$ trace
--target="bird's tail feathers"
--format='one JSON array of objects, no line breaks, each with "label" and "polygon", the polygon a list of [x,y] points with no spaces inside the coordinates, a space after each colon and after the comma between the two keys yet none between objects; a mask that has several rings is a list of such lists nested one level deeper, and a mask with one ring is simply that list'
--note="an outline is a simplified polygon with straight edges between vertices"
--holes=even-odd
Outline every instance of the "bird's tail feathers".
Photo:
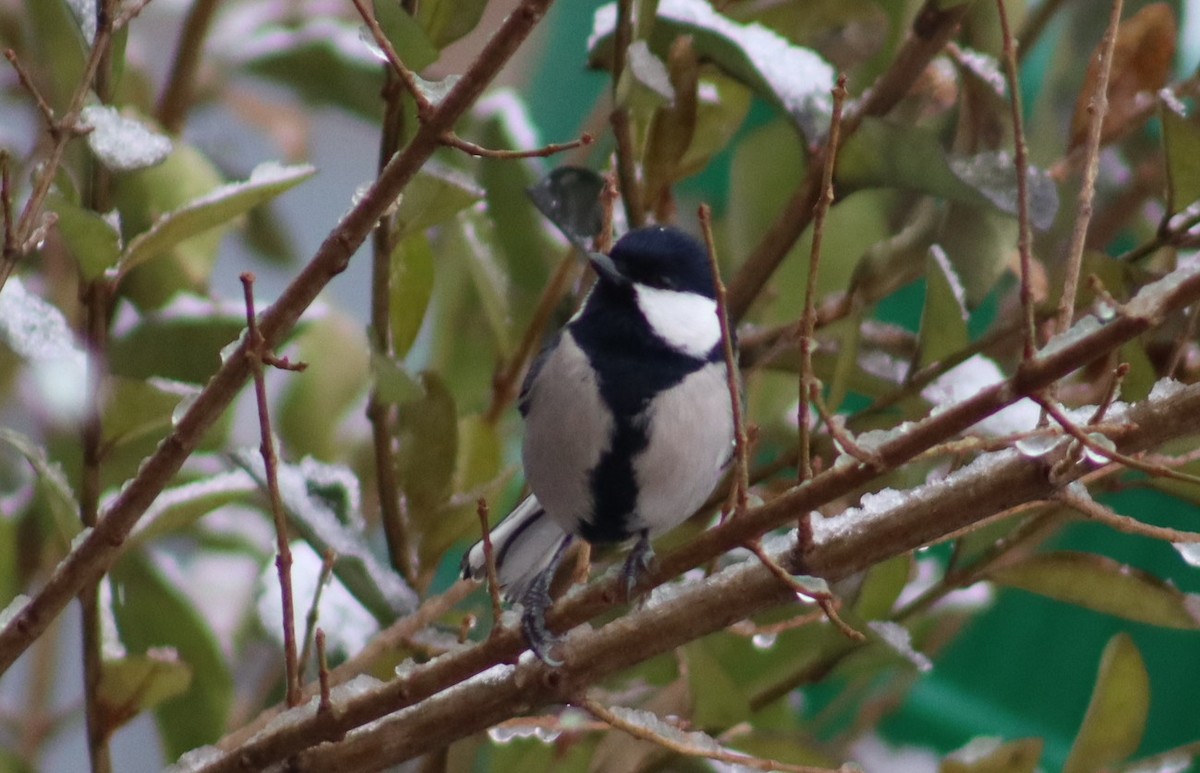
[{"label": "bird's tail feathers", "polygon": [[[566,542],[572,539],[544,510],[534,495],[530,495],[494,528],[490,532],[499,583],[506,600],[520,600],[536,576],[550,565]],[[484,579],[486,572],[486,559],[482,540],[473,545],[463,557],[462,570],[464,578]]]}]

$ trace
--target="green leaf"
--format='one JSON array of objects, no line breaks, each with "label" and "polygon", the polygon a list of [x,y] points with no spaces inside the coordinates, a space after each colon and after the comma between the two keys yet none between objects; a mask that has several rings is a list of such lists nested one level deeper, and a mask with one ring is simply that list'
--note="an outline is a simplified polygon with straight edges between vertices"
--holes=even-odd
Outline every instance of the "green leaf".
[{"label": "green leaf", "polygon": [[295,91],[301,99],[311,104],[331,106],[349,111],[374,123],[381,119],[383,104],[380,94],[384,81],[381,60],[370,52],[360,37],[361,22],[354,23],[324,15],[294,18],[295,23],[284,25],[273,19],[258,27],[244,31],[247,37],[270,40],[271,44],[254,47],[244,61],[244,68],[251,74],[270,79]]},{"label": "green leaf", "polygon": [[[331,549],[338,555],[333,568],[334,574],[358,601],[384,626],[416,608],[416,595],[396,572],[381,563],[371,550],[361,529],[362,519],[359,509],[357,477],[347,468],[324,464],[306,457],[298,465],[280,464],[277,471],[280,491],[284,509],[297,534],[309,544],[318,557]],[[261,455],[256,449],[239,449],[233,455],[234,460],[265,490],[266,484]],[[328,493],[331,479],[339,481],[345,496],[331,498]]]},{"label": "green leaf", "polygon": [[149,435],[164,435],[171,426],[173,412],[182,401],[196,395],[199,390],[185,384],[157,379],[145,381],[114,376],[107,381],[103,417],[103,441],[111,449],[134,441]]},{"label": "green leaf", "polygon": [[864,620],[876,620],[888,617],[897,599],[907,583],[913,568],[913,561],[911,555],[903,555],[873,566],[866,574],[853,607],[856,614]]},{"label": "green leaf", "polygon": [[[652,50],[663,58],[674,40],[683,35],[692,35],[696,54],[745,84],[789,116],[811,143],[827,131],[832,102],[830,93],[834,83],[834,69],[812,50],[791,44],[784,38],[759,24],[740,24],[717,13],[705,0],[678,0],[665,7],[659,6],[649,41]],[[593,66],[610,66],[616,15],[615,3],[597,9],[593,35],[589,42],[589,59]]]},{"label": "green leaf", "polygon": [[936,363],[966,348],[970,342],[966,293],[944,249],[937,245],[930,248],[926,274],[926,294],[919,335],[919,366],[924,367]]},{"label": "green leaf", "polygon": [[228,224],[235,218],[252,208],[281,194],[315,174],[315,168],[308,164],[285,166],[272,162],[266,162],[257,166],[246,181],[222,186],[201,197],[158,217],[151,228],[131,240],[119,264],[119,269],[122,273],[165,253],[180,243],[215,227]]},{"label": "green leaf", "polygon": [[741,83],[727,76],[711,65],[704,64],[700,69],[695,125],[691,141],[679,165],[679,177],[686,177],[701,172],[713,157],[727,148],[745,121],[751,105],[751,91]]},{"label": "green leaf", "polygon": [[693,706],[691,721],[696,727],[712,729],[734,727],[751,716],[750,704],[742,687],[728,672],[707,643],[709,639],[701,639],[684,646],[683,650],[687,663],[688,682]]},{"label": "green leaf", "polygon": [[237,502],[249,502],[255,500],[259,491],[258,485],[240,470],[209,476],[194,482],[165,489],[154,501],[127,540],[128,548],[144,544],[164,535],[179,531],[191,525],[208,513],[220,507]]},{"label": "green leaf", "polygon": [[172,151],[172,143],[167,137],[154,131],[136,116],[127,115],[108,105],[89,105],[82,110],[81,119],[91,129],[86,136],[88,146],[97,159],[110,170],[116,172],[131,172],[155,166],[163,162]]},{"label": "green leaf", "polygon": [[422,233],[415,233],[397,243],[390,256],[390,289],[389,315],[394,355],[401,359],[408,353],[422,326],[433,293],[435,273],[433,252],[428,239]]},{"label": "green leaf", "polygon": [[418,73],[437,60],[439,55],[438,49],[426,34],[419,22],[402,9],[399,0],[373,0],[374,15],[385,35],[400,58],[409,69]]},{"label": "green leaf", "polygon": [[1160,114],[1163,126],[1163,139],[1167,180],[1167,215],[1182,211],[1200,198],[1200,128],[1183,114],[1182,106],[1172,101],[1160,98]]},{"label": "green leaf", "polygon": [[1162,580],[1102,556],[1069,552],[1057,552],[1031,557],[992,572],[990,576],[995,582],[1134,621],[1175,629],[1200,630],[1200,597],[1182,592]]},{"label": "green leaf", "polygon": [[400,404],[416,401],[422,398],[423,391],[420,385],[399,361],[380,354],[373,354],[371,360],[371,372],[376,394],[381,401],[391,404]]},{"label": "green leaf", "polygon": [[158,647],[172,647],[193,676],[185,692],[158,705],[155,712],[166,756],[173,759],[189,749],[212,743],[224,733],[234,694],[233,677],[210,627],[182,592],[163,576],[144,554],[127,552],[112,570],[114,614],[122,643],[133,653],[147,653]]},{"label": "green leaf", "polygon": [[147,379],[155,376],[174,381],[198,384],[205,383],[220,366],[222,350],[239,337],[245,326],[245,313],[233,305],[228,306],[192,296],[180,295],[167,307],[141,316],[131,328],[111,339],[108,352],[109,366],[113,374],[136,379]]},{"label": "green leaf", "polygon": [[275,429],[293,455],[310,455],[326,460],[338,459],[342,445],[339,432],[341,420],[351,408],[359,405],[370,375],[370,347],[360,322],[328,307],[321,316],[316,316],[294,343],[298,349],[293,358],[309,364],[304,372],[288,373],[274,418]]},{"label": "green leaf", "polygon": [[509,281],[504,272],[495,238],[495,228],[482,212],[470,211],[461,214],[444,232],[444,250],[465,259],[468,273],[491,331],[495,344],[501,355],[508,355],[511,347],[510,332],[512,326],[509,296]]},{"label": "green leaf", "polygon": [[487,0],[423,0],[419,5],[416,18],[424,30],[429,41],[439,50],[458,40],[473,30],[478,24],[487,5]]},{"label": "green leaf", "polygon": [[[836,179],[839,190],[845,192],[874,187],[892,187],[922,192],[952,201],[977,205],[984,204],[1011,216],[1017,215],[1016,176],[1011,158],[1004,152],[986,152],[971,156],[951,156],[943,148],[938,134],[931,128],[890,122],[883,119],[867,118],[839,152]],[[1056,186],[1044,171],[1030,166],[1028,175],[1031,221],[1036,228],[1044,230],[1053,224],[1058,208],[1058,196]]]},{"label": "green leaf", "polygon": [[991,737],[978,737],[973,739],[965,746],[944,758],[939,766],[938,773],[1035,773],[1042,755],[1044,742],[1041,738],[1030,738],[1007,742]]},{"label": "green leaf", "polygon": [[[223,183],[221,172],[202,153],[184,142],[176,141],[174,150],[162,164],[136,172],[114,176],[113,197],[121,216],[121,226],[127,253],[132,239],[151,230],[163,215],[209,194]],[[180,291],[206,293],[210,274],[215,264],[224,229],[212,229],[175,245],[168,254],[140,267],[122,278],[120,292],[143,309],[161,307]]]},{"label": "green leaf", "polygon": [[1009,268],[1010,259],[1018,233],[1018,221],[989,207],[952,201],[944,210],[936,242],[944,249],[965,290],[968,306],[974,308],[982,302]]},{"label": "green leaf", "polygon": [[104,729],[110,734],[137,715],[187,691],[192,679],[192,668],[180,659],[172,648],[155,648],[144,654],[138,654],[102,662],[100,682],[97,688],[97,698],[101,712]]},{"label": "green leaf", "polygon": [[1137,750],[1145,730],[1150,700],[1149,678],[1140,652],[1128,634],[1120,633],[1113,637],[1105,647],[1091,699],[1078,734],[1063,769],[1063,773],[1086,773],[1105,769],[1126,759]]},{"label": "green leaf", "polygon": [[427,163],[406,188],[400,200],[395,216],[395,237],[401,240],[437,225],[441,225],[483,198],[485,192],[469,177],[455,169],[434,163]]},{"label": "green leaf", "polygon": [[56,213],[58,230],[71,253],[79,264],[82,277],[85,281],[91,281],[116,264],[123,248],[119,230],[102,215],[72,203],[64,196],[58,193],[51,193],[47,199],[47,208]]},{"label": "green leaf", "polygon": [[[462,418],[458,424],[458,449],[452,489],[459,495],[444,505],[423,533],[420,546],[420,558],[423,566],[434,566],[457,543],[468,538],[474,539],[478,537],[477,499],[481,497],[492,503],[496,502],[511,479],[514,471],[503,471],[503,442],[495,426],[476,414]],[[466,500],[463,504],[455,505],[455,500]]]},{"label": "green leaf", "polygon": [[397,460],[400,486],[407,500],[411,521],[422,530],[428,527],[437,510],[450,496],[458,450],[457,417],[454,399],[446,385],[438,375],[432,372],[425,372],[419,376],[424,393],[420,399],[401,406],[397,430],[399,451]]},{"label": "green leaf", "polygon": [[30,438],[11,429],[0,427],[0,441],[10,446],[25,458],[36,474],[39,498],[44,502],[49,512],[50,519],[65,544],[69,542],[82,530],[79,518],[80,508],[66,475],[59,464],[50,460],[45,450]]},{"label": "green leaf", "polygon": [[689,38],[680,38],[672,45],[668,62],[670,83],[675,98],[671,102],[656,109],[651,120],[642,157],[646,196],[649,207],[657,207],[662,196],[680,176],[680,164],[693,139],[697,123],[699,66]]}]

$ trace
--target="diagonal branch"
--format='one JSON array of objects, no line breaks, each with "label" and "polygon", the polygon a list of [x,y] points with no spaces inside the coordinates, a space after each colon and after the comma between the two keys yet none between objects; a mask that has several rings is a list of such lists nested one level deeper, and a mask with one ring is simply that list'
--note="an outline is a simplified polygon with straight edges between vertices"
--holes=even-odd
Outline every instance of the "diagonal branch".
[{"label": "diagonal branch", "polygon": [[[243,341],[238,350],[229,356],[153,454],[144,461],[137,474],[109,505],[96,528],[61,562],[40,592],[0,630],[0,674],[5,672],[34,639],[38,637],[84,585],[102,575],[121,554],[124,541],[140,517],[161,492],[252,374],[250,363],[246,360],[247,342]],[[543,16],[553,0],[524,0],[505,20],[461,79],[422,125],[405,151],[390,162],[376,181],[334,229],[273,305],[263,312],[258,323],[266,346],[274,346],[289,332],[322,289],[345,268],[356,249],[433,152],[441,145],[441,137],[474,102]]]}]

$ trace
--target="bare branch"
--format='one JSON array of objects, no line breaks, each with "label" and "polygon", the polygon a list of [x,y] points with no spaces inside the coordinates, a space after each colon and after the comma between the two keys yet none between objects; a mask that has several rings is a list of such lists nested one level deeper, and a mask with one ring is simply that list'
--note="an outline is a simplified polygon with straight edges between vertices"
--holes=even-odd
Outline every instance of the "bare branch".
[{"label": "bare branch", "polygon": [[1066,255],[1066,273],[1058,309],[1057,332],[1062,333],[1071,326],[1088,228],[1091,220],[1103,123],[1108,110],[1107,95],[1123,0],[1113,0],[1110,17],[1101,48],[1095,90],[1088,109],[1090,114],[1087,136],[1084,146],[1084,173],[1077,199],[1077,211]]},{"label": "bare branch", "polygon": [[260,452],[263,459],[270,506],[276,533],[277,549],[276,562],[281,594],[287,704],[293,707],[300,704],[300,683],[294,621],[294,603],[291,578],[292,557],[289,544],[288,529],[278,482],[278,459],[275,450],[263,369],[266,343],[259,331],[254,305],[253,289],[254,275],[248,272],[241,275],[244,291],[247,325],[245,356],[250,361],[253,373],[260,432]]},{"label": "bare branch", "polygon": [[1005,77],[1007,81],[1014,139],[1014,166],[1016,178],[1019,235],[1018,242],[1020,273],[1020,297],[1024,326],[1024,339],[1023,358],[1028,359],[1033,357],[1037,348],[1034,301],[1032,285],[1032,231],[1029,207],[1029,168],[1027,146],[1025,138],[1016,49],[1010,29],[1005,0],[996,0],[1003,40]]},{"label": "bare branch", "polygon": [[[252,372],[245,343],[225,361],[156,449],[141,465],[137,474],[110,502],[100,523],[58,566],[37,595],[0,630],[0,674],[6,671],[25,648],[38,637],[86,582],[100,576],[120,554],[127,535],[238,392]],[[395,157],[376,181],[343,218],[271,307],[261,314],[258,325],[266,346],[272,346],[286,334],[327,283],[344,270],[352,254],[432,153],[440,146],[440,138],[480,95],[482,91],[543,16],[552,0],[524,0],[504,21],[463,76],[425,121],[403,153]],[[33,195],[25,211],[39,211],[60,156],[53,157],[42,193]]]},{"label": "bare branch", "polygon": [[720,327],[726,372],[726,381],[730,399],[735,445],[735,515],[740,516],[748,507],[749,476],[748,469],[748,439],[743,416],[743,401],[740,388],[740,380],[734,349],[733,336],[727,314],[725,285],[722,280],[713,237],[710,206],[702,204],[699,209],[699,217],[707,250],[716,297],[716,311]]}]

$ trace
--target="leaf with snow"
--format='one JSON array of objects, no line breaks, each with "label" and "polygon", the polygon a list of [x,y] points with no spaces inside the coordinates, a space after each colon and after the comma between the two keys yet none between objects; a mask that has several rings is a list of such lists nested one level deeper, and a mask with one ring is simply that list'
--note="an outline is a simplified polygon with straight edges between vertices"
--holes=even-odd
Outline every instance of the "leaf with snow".
[{"label": "leaf with snow", "polygon": [[926,294],[919,335],[919,366],[924,367],[940,361],[965,348],[970,343],[966,292],[945,251],[941,246],[935,244],[930,247],[926,273]]},{"label": "leaf with snow", "polygon": [[53,521],[65,543],[80,533],[79,505],[65,473],[59,464],[49,459],[45,450],[29,437],[8,428],[0,428],[0,442],[10,446],[25,458],[37,476],[39,493],[43,496]]},{"label": "leaf with snow", "polygon": [[923,673],[932,670],[933,665],[929,657],[913,648],[911,634],[907,628],[895,622],[878,620],[868,622],[868,626],[879,638],[886,645],[911,663],[918,671]]},{"label": "leaf with snow", "polygon": [[56,191],[47,197],[47,208],[57,215],[56,226],[69,250],[79,264],[82,276],[87,281],[101,276],[105,270],[115,265],[119,259],[123,245],[120,232],[119,213],[114,210],[111,218],[75,204]]},{"label": "leaf with snow", "polygon": [[440,164],[431,162],[424,165],[406,188],[395,213],[395,239],[400,240],[450,220],[458,213],[482,199],[485,193],[471,178],[460,171]]},{"label": "leaf with snow", "polygon": [[[940,135],[930,128],[896,123],[877,118],[866,118],[853,136],[848,139],[840,153],[836,172],[838,185],[845,192],[875,187],[894,187],[918,191],[965,204],[986,205],[1010,216],[1017,216],[1016,175],[1011,156],[1001,151],[992,151],[969,156],[952,155],[945,150]],[[1057,189],[1048,174],[1040,169],[1030,166],[1027,176],[1029,187],[1031,220],[1036,228],[1043,231],[1053,224],[1059,205]],[[896,153],[895,148],[905,148],[903,153]]]},{"label": "leaf with snow", "polygon": [[[340,580],[335,577],[320,592],[318,608],[318,623],[326,633],[329,651],[345,656],[360,652],[374,634],[379,631],[381,624],[346,587]],[[305,631],[307,614],[318,591],[318,585],[322,572],[323,559],[305,542],[295,542],[291,547],[293,560],[292,579],[294,629],[299,637]],[[263,567],[259,577],[256,607],[259,619],[265,631],[278,643],[283,644],[282,607],[278,574],[274,561],[268,561]]]},{"label": "leaf with snow", "polygon": [[[395,571],[379,562],[369,548],[361,531],[344,524],[335,510],[331,508],[327,492],[321,491],[322,481],[311,479],[303,461],[300,465],[279,464],[277,473],[283,506],[297,533],[320,555],[331,548],[337,555],[333,570],[335,575],[355,598],[381,623],[386,624],[416,608],[417,596]],[[255,449],[239,449],[233,457],[261,486],[265,486],[264,467],[259,451]]]},{"label": "leaf with snow", "polygon": [[[994,361],[982,355],[977,355],[951,369],[921,390],[921,397],[932,404],[935,412],[944,410],[973,397],[979,392],[1004,380],[1004,375]],[[1041,412],[1034,402],[1026,398],[1016,402],[973,425],[973,430],[985,435],[997,437],[1026,431],[1036,427]]]},{"label": "leaf with snow", "polygon": [[152,649],[143,654],[128,655],[119,659],[103,661],[100,682],[96,689],[101,718],[105,731],[114,731],[143,711],[186,692],[192,680],[192,668],[181,660],[173,648],[162,647]]},{"label": "leaf with snow", "polygon": [[164,490],[147,510],[128,540],[129,547],[146,543],[158,537],[188,527],[203,516],[219,507],[236,502],[249,501],[259,490],[256,482],[242,469],[230,472],[207,476],[196,481]]},{"label": "leaf with snow", "polygon": [[997,737],[980,736],[973,739],[964,746],[946,756],[939,767],[938,773],[1035,773],[1042,755],[1044,743],[1041,738],[1028,738],[1006,742]]},{"label": "leaf with snow", "polygon": [[88,146],[99,160],[109,169],[115,172],[130,172],[156,165],[165,160],[172,150],[172,143],[167,137],[152,130],[143,121],[122,114],[115,108],[103,105],[90,105],[82,110],[82,120],[91,130],[86,136]]},{"label": "leaf with snow", "polygon": [[264,162],[255,168],[246,181],[224,185],[177,209],[160,216],[150,228],[132,239],[119,263],[119,269],[122,274],[139,265],[167,252],[174,246],[211,228],[221,225],[292,188],[315,174],[315,168],[307,164],[286,166],[273,162]]},{"label": "leaf with snow", "polygon": [[[814,143],[827,129],[832,107],[831,90],[834,84],[834,69],[812,50],[791,44],[788,40],[758,23],[740,24],[718,13],[705,0],[659,0],[650,45],[662,55],[674,39],[682,35],[692,35],[697,56],[714,63],[730,75],[743,82],[788,114],[799,127],[809,143]],[[611,3],[597,9],[588,43],[589,57],[594,64],[610,59],[616,21],[616,5]]]}]

